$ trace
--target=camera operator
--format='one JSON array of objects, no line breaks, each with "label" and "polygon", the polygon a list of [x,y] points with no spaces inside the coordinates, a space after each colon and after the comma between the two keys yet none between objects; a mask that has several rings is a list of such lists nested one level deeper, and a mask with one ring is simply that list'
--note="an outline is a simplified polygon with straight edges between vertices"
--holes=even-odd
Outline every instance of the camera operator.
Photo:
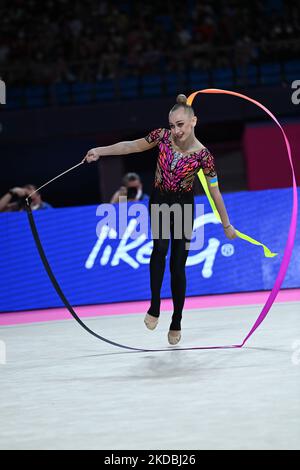
[{"label": "camera operator", "polygon": [[[14,187],[9,190],[0,200],[0,212],[20,211],[24,210],[24,206],[25,198],[29,196],[31,193],[37,189],[34,185],[28,184],[22,187]],[[41,195],[38,191],[31,196],[31,201],[30,205],[32,210],[37,210],[51,208],[52,206],[46,202],[42,200]]]},{"label": "camera operator", "polygon": [[127,173],[123,178],[122,182],[122,186],[115,193],[112,197],[110,203],[119,203],[119,196],[127,197],[127,201],[140,201],[149,199],[149,196],[143,192],[143,186],[140,177],[137,173]]}]

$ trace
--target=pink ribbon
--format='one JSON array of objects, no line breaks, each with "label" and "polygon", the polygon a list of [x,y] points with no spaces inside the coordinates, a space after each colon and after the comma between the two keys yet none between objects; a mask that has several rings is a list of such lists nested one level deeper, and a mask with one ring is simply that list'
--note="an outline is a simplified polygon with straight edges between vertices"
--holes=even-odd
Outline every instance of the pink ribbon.
[{"label": "pink ribbon", "polygon": [[[291,257],[296,235],[297,217],[298,210],[297,187],[291,152],[290,143],[281,125],[271,111],[259,102],[245,95],[231,91],[219,89],[205,89],[192,93],[188,98],[187,103],[191,105],[195,97],[198,93],[221,94],[233,95],[246,100],[254,104],[259,107],[268,114],[281,130],[285,143],[292,174],[293,205],[291,219],[288,236],[283,258],[279,270],[278,274],[271,292],[260,314],[249,332],[241,344],[229,346],[218,346],[204,349],[235,348],[239,348],[244,346],[244,345],[263,321],[267,315],[271,307],[275,300],[285,277]],[[203,348],[194,348],[198,350]]]}]

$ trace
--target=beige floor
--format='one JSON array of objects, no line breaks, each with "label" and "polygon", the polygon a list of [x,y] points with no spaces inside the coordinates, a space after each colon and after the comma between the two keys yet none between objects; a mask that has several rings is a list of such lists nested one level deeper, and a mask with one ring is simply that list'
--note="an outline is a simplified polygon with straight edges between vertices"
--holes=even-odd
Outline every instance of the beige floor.
[{"label": "beige floor", "polygon": [[[90,336],[72,320],[0,328],[0,340],[6,347],[6,365],[0,363],[0,449],[147,449],[151,450],[239,449],[300,449],[300,303],[278,304],[274,306],[263,324],[242,350],[229,350],[173,351],[154,353],[131,353],[112,347]],[[185,311],[182,346],[221,344],[232,344],[241,341],[260,312],[259,306]],[[136,315],[95,318],[86,322],[102,335],[132,346],[160,348],[167,347],[166,336],[170,314],[164,312],[157,330],[153,332],[144,330],[143,315]]]}]

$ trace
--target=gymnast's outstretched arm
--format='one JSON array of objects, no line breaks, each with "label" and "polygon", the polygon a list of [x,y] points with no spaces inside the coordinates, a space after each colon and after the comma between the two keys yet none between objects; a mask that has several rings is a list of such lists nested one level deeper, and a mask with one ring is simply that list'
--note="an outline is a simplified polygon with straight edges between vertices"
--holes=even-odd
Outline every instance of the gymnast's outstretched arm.
[{"label": "gymnast's outstretched arm", "polygon": [[145,138],[135,140],[131,141],[125,141],[121,142],[108,146],[99,147],[89,150],[83,160],[89,163],[96,161],[102,156],[115,155],[125,155],[135,153],[143,152],[152,148],[156,145],[156,142],[149,143]]}]

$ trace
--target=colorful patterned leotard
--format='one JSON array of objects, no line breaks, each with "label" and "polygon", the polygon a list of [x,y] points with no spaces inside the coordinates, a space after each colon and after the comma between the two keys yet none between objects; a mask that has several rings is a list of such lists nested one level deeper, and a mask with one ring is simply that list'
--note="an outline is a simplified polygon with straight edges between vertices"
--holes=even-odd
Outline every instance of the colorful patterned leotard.
[{"label": "colorful patterned leotard", "polygon": [[175,151],[172,145],[171,136],[171,130],[160,128],[150,132],[145,138],[148,143],[156,142],[159,148],[159,153],[155,176],[154,186],[162,191],[179,192],[188,192],[193,190],[193,185],[194,179],[199,170],[202,168],[205,174],[211,177],[216,176],[214,158],[207,148],[203,147],[201,151],[185,154]]}]

